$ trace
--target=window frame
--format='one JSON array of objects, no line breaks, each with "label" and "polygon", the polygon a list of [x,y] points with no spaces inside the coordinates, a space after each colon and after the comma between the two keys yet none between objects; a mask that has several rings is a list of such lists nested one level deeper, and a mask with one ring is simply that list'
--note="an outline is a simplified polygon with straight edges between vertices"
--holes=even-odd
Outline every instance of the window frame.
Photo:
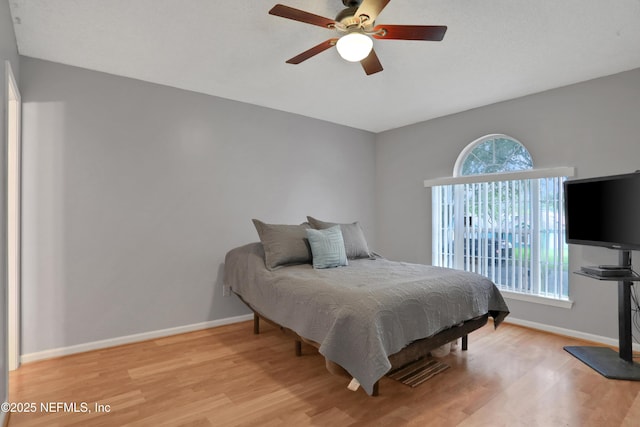
[{"label": "window frame", "polygon": [[[469,144],[463,149],[458,157],[454,166],[453,176],[441,178],[424,180],[424,186],[428,188],[436,186],[477,183],[530,179],[535,179],[559,177],[565,177],[569,178],[575,176],[575,167],[558,167],[539,169],[535,168],[515,171],[468,175],[461,175],[462,169],[466,159],[479,145],[484,143],[489,140],[500,138],[508,139],[520,144],[527,153],[531,157],[525,146],[516,139],[507,135],[501,134],[491,134],[477,139]],[[556,298],[501,289],[501,291],[506,298],[531,302],[565,308],[572,308],[573,302],[567,293],[567,298]],[[432,224],[434,214],[432,210]],[[439,208],[432,205],[433,209]],[[432,248],[432,251],[437,249]]]}]

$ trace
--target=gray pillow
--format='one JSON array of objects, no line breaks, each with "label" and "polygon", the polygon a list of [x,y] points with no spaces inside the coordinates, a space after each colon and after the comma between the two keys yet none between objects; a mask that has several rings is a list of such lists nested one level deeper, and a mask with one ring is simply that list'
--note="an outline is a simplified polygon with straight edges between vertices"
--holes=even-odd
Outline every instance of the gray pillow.
[{"label": "gray pillow", "polygon": [[265,254],[265,264],[268,270],[274,270],[280,267],[290,264],[299,264],[310,263],[312,259],[311,253],[305,229],[310,228],[308,224],[296,225],[267,224],[256,219],[252,220],[257,231],[263,246]]},{"label": "gray pillow", "polygon": [[370,257],[370,253],[367,242],[361,227],[357,221],[350,224],[341,224],[321,221],[307,215],[307,220],[314,229],[326,229],[334,226],[339,225],[341,229],[345,246],[347,258],[349,259],[366,258]]}]

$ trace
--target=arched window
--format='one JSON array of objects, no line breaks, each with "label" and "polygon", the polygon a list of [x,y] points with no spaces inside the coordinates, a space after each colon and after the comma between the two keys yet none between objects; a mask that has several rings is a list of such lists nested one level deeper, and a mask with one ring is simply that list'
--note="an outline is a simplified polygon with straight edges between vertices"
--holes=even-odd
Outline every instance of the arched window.
[{"label": "arched window", "polygon": [[530,154],[523,144],[511,137],[500,134],[492,134],[478,139],[469,144],[460,154],[454,168],[454,176],[460,176],[526,170],[533,168],[533,161]]},{"label": "arched window", "polygon": [[504,291],[568,301],[568,249],[564,237],[563,183],[567,176],[573,174],[572,168],[534,170],[532,156],[523,144],[514,138],[501,134],[490,134],[473,141],[462,150],[454,166],[453,177],[425,182],[425,186],[432,187],[432,261],[435,265],[477,272],[490,278]]}]

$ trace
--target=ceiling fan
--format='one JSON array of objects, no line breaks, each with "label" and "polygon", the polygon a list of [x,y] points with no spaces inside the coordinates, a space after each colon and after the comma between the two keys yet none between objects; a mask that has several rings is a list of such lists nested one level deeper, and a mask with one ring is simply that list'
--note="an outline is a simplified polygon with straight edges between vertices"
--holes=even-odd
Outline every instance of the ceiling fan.
[{"label": "ceiling fan", "polygon": [[323,27],[338,32],[339,36],[325,41],[286,61],[290,64],[298,64],[330,48],[335,46],[343,59],[353,62],[360,62],[366,74],[370,75],[382,71],[383,68],[374,50],[372,37],[376,39],[441,41],[447,29],[445,26],[393,25],[375,25],[376,17],[391,0],[341,0],[347,8],[338,13],[335,19],[330,19],[301,10],[280,4],[275,5],[269,12],[269,14]]}]

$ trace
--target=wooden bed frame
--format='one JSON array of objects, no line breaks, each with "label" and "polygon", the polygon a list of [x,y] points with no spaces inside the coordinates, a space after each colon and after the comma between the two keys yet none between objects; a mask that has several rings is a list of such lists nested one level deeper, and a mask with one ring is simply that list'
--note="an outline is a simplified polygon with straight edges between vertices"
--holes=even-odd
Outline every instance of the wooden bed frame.
[{"label": "wooden bed frame", "polygon": [[[417,340],[413,342],[398,352],[389,356],[389,360],[391,364],[391,371],[395,370],[428,355],[433,350],[447,343],[462,337],[462,351],[468,350],[468,334],[473,331],[482,327],[488,322],[489,313],[466,321],[460,324],[442,331],[430,337]],[[302,337],[292,330],[282,326],[256,311],[252,306],[244,301],[238,294],[238,297],[254,312],[253,333],[257,335],[260,333],[260,319],[261,319],[281,330],[285,334],[293,337],[295,346],[295,356],[302,356],[302,341],[319,349],[320,344]],[[351,377],[342,367],[335,363],[330,361],[325,358],[327,369],[333,374]],[[379,393],[379,380],[374,386],[372,395],[376,397]]]}]

